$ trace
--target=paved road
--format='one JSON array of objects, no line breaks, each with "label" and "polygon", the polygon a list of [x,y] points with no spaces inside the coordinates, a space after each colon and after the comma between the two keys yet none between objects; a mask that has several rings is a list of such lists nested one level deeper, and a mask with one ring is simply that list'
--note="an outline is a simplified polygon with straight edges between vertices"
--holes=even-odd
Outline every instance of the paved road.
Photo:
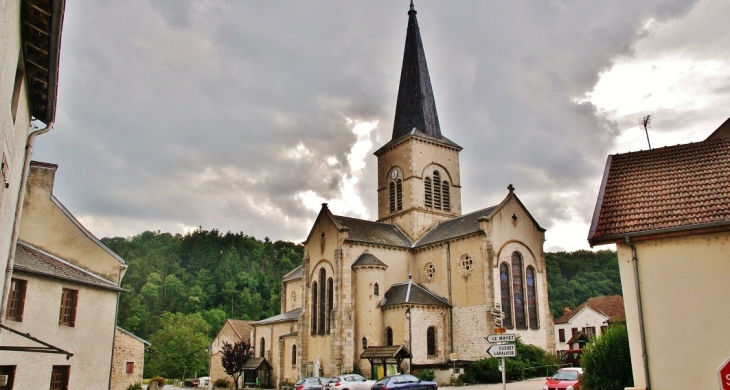
[{"label": "paved road", "polygon": [[[519,382],[507,383],[506,386],[507,390],[542,390],[542,386],[546,383],[544,378],[534,378],[529,380]],[[482,384],[457,387],[439,387],[439,390],[502,390],[504,385],[500,384]]]}]

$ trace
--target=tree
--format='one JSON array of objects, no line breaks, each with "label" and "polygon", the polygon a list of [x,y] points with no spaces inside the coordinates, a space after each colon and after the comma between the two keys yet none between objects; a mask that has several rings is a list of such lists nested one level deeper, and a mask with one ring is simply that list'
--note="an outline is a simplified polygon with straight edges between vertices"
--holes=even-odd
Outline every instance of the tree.
[{"label": "tree", "polygon": [[593,339],[584,350],[581,359],[581,365],[585,371],[582,381],[582,388],[589,390],[618,390],[633,386],[633,376],[631,363],[627,327],[623,324],[613,324],[601,335]]},{"label": "tree", "polygon": [[207,367],[209,357],[208,353],[210,325],[198,314],[188,314],[164,312],[161,317],[162,328],[153,334],[150,339],[153,350],[149,363],[152,374],[184,379],[186,372],[203,372]]},{"label": "tree", "polygon": [[222,354],[222,365],[226,373],[232,377],[234,381],[234,388],[237,390],[239,387],[239,379],[243,373],[244,366],[253,353],[250,341],[241,340],[233,344],[226,342],[224,342],[221,352]]}]

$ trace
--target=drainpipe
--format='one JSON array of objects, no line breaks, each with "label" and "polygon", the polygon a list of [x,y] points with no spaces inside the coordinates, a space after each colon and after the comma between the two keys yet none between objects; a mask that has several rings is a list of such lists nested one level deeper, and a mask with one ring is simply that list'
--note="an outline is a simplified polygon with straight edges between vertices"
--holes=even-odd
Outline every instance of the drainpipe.
[{"label": "drainpipe", "polygon": [[641,295],[639,274],[637,252],[635,246],[631,242],[628,234],[625,238],[626,244],[631,248],[633,268],[638,310],[639,320],[639,326],[643,360],[645,380],[646,380],[646,389],[650,390],[650,378],[648,362],[648,357],[644,325],[643,310]]},{"label": "drainpipe", "polygon": [[5,321],[6,311],[14,264],[14,258],[16,251],[16,246],[22,211],[29,170],[30,161],[35,137],[49,132],[53,126],[54,122],[50,121],[44,128],[31,132],[28,136],[25,149],[24,162],[17,202],[13,228],[11,238],[7,266],[5,274],[5,281],[0,309],[0,323],[4,325]]}]

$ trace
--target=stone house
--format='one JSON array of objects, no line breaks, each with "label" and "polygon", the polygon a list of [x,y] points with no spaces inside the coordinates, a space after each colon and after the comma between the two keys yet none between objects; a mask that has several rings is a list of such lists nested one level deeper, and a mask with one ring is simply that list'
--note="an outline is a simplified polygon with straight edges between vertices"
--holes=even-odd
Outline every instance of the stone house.
[{"label": "stone house", "polygon": [[122,328],[117,326],[115,332],[111,379],[110,390],[126,390],[130,386],[142,382],[143,377],[145,349],[152,345],[147,341]]},{"label": "stone house", "polygon": [[227,379],[231,380],[222,367],[221,358],[222,358],[221,351],[224,343],[228,343],[233,344],[240,341],[249,341],[251,338],[251,333],[253,329],[249,321],[231,319],[227,319],[224,323],[221,329],[211,343],[211,347],[210,374],[211,382],[214,382],[218,379]]},{"label": "stone house", "polygon": [[701,142],[608,156],[588,239],[592,246],[614,244],[617,250],[629,338],[635,389],[718,388],[718,368],[730,355],[730,338],[727,333],[730,315],[724,303],[730,291],[726,278],[730,271],[730,142],[729,121],[725,123],[706,140]]},{"label": "stone house", "polygon": [[[281,315],[253,323],[256,356],[265,356],[274,368],[274,384],[312,375],[332,376],[359,369],[366,377],[382,377],[384,369],[415,372],[421,369],[435,369],[439,383],[448,383],[452,366],[462,367],[475,360],[488,357],[486,336],[494,332],[495,318],[489,313],[498,305],[504,312],[504,326],[524,341],[551,351],[555,350],[552,320],[548,306],[547,287],[543,246],[545,230],[537,223],[509,185],[507,194],[501,203],[462,215],[459,154],[462,148],[441,133],[415,10],[411,4],[392,138],[375,152],[378,162],[378,221],[334,215],[324,203],[305,241],[302,265],[283,278]],[[398,345],[398,359],[387,362],[389,367],[374,367],[372,349]]]},{"label": "stone house", "polygon": [[557,352],[561,353],[567,350],[578,349],[582,349],[583,346],[571,341],[581,332],[589,339],[595,336],[602,334],[611,323],[620,322],[625,322],[625,313],[623,299],[620,295],[592,297],[572,310],[566,308],[564,315],[554,320],[555,330],[555,343]]},{"label": "stone house", "polygon": [[33,162],[31,166],[23,207],[23,213],[5,317],[6,332],[1,342],[0,367],[12,371],[15,388],[49,388],[53,390],[75,388],[108,388],[110,383],[118,294],[126,290],[119,287],[127,267],[124,261],[84,228],[52,194],[53,184],[57,165]]}]

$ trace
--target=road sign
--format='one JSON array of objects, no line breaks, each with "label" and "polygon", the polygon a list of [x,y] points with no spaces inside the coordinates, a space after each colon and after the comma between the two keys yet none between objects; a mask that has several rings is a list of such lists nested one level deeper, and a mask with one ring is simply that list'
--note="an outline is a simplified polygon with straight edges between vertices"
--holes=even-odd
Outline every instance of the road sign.
[{"label": "road sign", "polygon": [[719,379],[722,390],[730,390],[730,357],[728,357],[717,369]]},{"label": "road sign", "polygon": [[494,345],[490,347],[487,351],[491,356],[496,358],[509,357],[516,357],[516,344],[505,344],[503,345]]},{"label": "road sign", "polygon": [[514,342],[516,341],[516,335],[514,334],[510,334],[504,333],[502,334],[492,334],[490,335],[486,338],[489,343]]},{"label": "road sign", "polygon": [[506,328],[504,327],[497,327],[495,328],[494,329],[494,333],[503,334],[506,332]]}]

